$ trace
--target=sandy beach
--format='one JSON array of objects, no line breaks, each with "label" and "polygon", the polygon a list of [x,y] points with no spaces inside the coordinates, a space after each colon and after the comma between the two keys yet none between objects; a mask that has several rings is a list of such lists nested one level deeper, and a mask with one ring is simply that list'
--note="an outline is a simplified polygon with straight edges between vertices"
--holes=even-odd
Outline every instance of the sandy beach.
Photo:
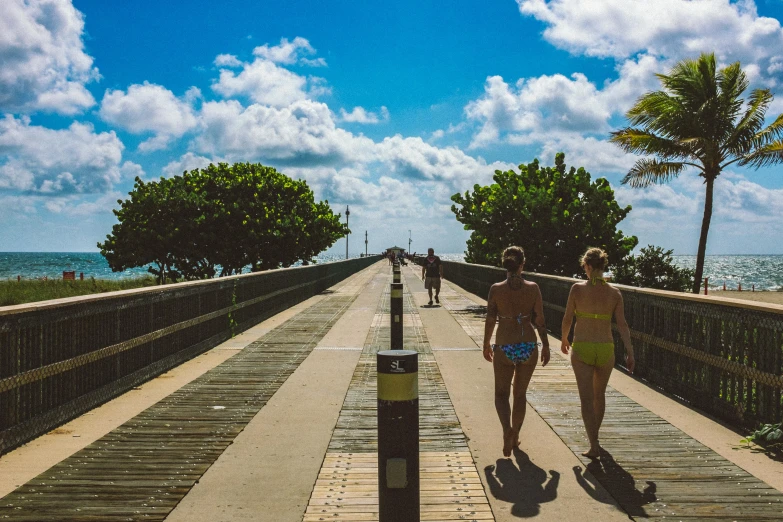
[{"label": "sandy beach", "polygon": [[739,292],[735,290],[718,290],[714,291],[710,290],[709,293],[710,296],[749,300],[783,305],[783,292],[771,291],[757,291],[753,292],[749,291],[745,291]]}]

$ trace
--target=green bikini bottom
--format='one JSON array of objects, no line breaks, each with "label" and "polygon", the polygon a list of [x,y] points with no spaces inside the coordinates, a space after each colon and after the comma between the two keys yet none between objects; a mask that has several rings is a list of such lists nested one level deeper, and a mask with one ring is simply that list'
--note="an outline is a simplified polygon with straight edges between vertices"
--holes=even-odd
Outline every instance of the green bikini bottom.
[{"label": "green bikini bottom", "polygon": [[585,364],[597,366],[604,366],[610,361],[614,354],[614,343],[610,342],[575,342],[571,344],[573,350]]}]

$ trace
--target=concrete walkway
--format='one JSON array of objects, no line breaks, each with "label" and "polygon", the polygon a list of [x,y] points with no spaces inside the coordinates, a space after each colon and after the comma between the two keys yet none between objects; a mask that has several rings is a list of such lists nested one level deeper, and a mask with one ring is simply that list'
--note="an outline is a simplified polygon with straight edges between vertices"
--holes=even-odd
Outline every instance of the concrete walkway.
[{"label": "concrete walkway", "polygon": [[[356,298],[304,361],[293,372],[169,515],[167,520],[198,521],[265,520],[302,522],[360,357],[372,328],[378,322],[377,309],[391,280],[391,271],[384,260],[336,286],[337,291]],[[403,268],[405,287],[434,357],[480,476],[495,521],[507,521],[534,517],[544,520],[628,520],[628,515],[534,407],[528,407],[520,451],[511,459],[502,458],[501,430],[493,407],[493,377],[491,365],[482,359],[477,343],[483,333],[481,307],[485,301],[446,283],[441,294],[443,306],[426,307],[427,295],[419,278],[419,267]],[[242,350],[287,319],[324,298],[319,295],[267,321],[181,367],[0,458],[0,496],[4,496],[62,460]],[[736,465],[780,491],[783,487],[783,466],[764,455],[737,448],[740,435],[658,393],[620,372],[614,372],[611,383],[613,388]],[[537,371],[534,378],[548,378],[551,372]],[[550,338],[554,353],[560,342]],[[473,312],[466,302],[476,304]]]}]

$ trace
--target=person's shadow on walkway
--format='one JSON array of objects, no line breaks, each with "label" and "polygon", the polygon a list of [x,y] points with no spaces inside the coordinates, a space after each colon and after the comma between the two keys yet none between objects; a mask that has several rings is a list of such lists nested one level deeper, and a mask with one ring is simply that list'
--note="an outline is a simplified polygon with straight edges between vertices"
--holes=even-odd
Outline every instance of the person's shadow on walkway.
[{"label": "person's shadow on walkway", "polygon": [[515,447],[514,452],[515,462],[510,459],[499,459],[495,466],[486,466],[485,471],[486,478],[491,493],[496,499],[506,502],[513,503],[511,514],[517,517],[528,518],[539,514],[541,504],[555,500],[561,474],[551,469],[548,475],[544,470],[532,463],[526,453]]},{"label": "person's shadow on walkway", "polygon": [[631,517],[647,518],[647,513],[644,506],[658,501],[656,495],[657,487],[654,481],[646,481],[647,486],[640,492],[636,487],[634,477],[615,461],[609,452],[602,450],[599,459],[594,460],[586,466],[586,473],[582,473],[581,466],[575,466],[573,470],[578,483],[591,497],[601,502],[608,503],[614,503],[598,490],[599,483]]}]

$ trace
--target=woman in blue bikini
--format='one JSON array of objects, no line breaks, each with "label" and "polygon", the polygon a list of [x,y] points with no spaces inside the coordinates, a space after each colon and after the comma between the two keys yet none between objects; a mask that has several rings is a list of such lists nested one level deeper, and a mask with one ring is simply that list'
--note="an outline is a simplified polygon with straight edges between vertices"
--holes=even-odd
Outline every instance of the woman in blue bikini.
[{"label": "woman in blue bikini", "polygon": [[[503,253],[502,263],[507,272],[507,279],[491,286],[487,300],[487,311],[483,347],[483,358],[493,363],[495,382],[495,405],[503,430],[503,453],[507,458],[511,455],[513,448],[520,445],[519,434],[526,413],[526,391],[535,368],[539,353],[538,346],[542,343],[541,360],[545,366],[550,358],[549,345],[544,321],[542,298],[538,285],[523,279],[522,274],[525,258],[521,247],[509,247]],[[498,325],[495,344],[490,344],[496,322]],[[509,402],[512,384],[514,392],[513,409]],[[541,343],[537,343],[536,330],[540,333]],[[530,318],[535,320],[535,330]]]},{"label": "woman in blue bikini", "polygon": [[[622,339],[626,353],[626,367],[632,374],[635,364],[629,329],[624,316],[622,295],[619,290],[606,283],[603,275],[608,263],[608,256],[602,249],[590,247],[580,260],[589,280],[572,285],[562,323],[561,340],[561,351],[565,354],[571,353],[571,363],[576,379],[581,405],[581,411],[590,446],[582,455],[592,458],[598,457],[601,449],[598,436],[605,412],[605,392],[615,361],[615,350],[612,332],[612,315],[615,317],[617,329]],[[574,317],[578,319],[574,330],[573,342],[569,344],[568,337]]]}]

